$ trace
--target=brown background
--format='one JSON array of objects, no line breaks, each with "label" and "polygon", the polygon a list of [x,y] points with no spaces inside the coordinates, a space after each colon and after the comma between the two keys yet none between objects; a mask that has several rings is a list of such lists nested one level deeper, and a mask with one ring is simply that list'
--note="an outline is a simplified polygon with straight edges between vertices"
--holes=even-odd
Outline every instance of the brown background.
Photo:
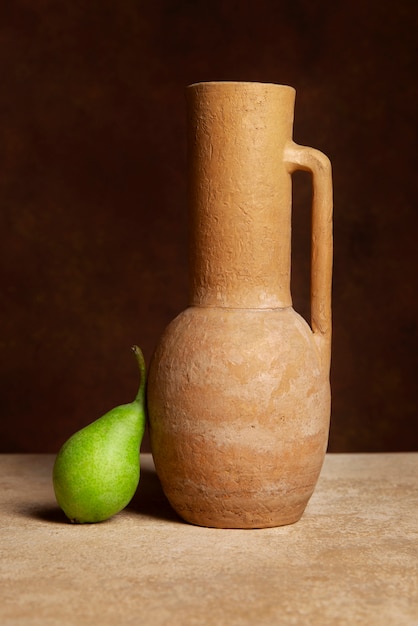
[{"label": "brown background", "polygon": [[[335,198],[334,334],[332,374],[333,404],[330,451],[417,450],[417,443],[417,174],[417,3],[413,0],[355,2],[296,0],[171,1],[91,0],[87,3],[16,0],[2,3],[0,25],[0,201],[1,205],[0,414],[0,449],[4,452],[54,452],[71,433],[117,404],[131,400],[137,385],[137,371],[129,346],[140,343],[148,361],[164,327],[187,303],[186,153],[184,87],[200,80],[252,80],[292,84],[297,90],[294,140],[323,150],[333,162]],[[310,180],[304,173],[294,177],[294,235],[293,290],[295,309],[308,316],[309,228]]]}]

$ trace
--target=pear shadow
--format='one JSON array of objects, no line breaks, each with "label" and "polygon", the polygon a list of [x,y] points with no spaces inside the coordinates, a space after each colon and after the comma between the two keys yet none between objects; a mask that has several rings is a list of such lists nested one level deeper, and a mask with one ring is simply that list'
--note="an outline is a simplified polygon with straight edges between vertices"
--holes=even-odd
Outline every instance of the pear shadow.
[{"label": "pear shadow", "polygon": [[[141,515],[164,521],[185,524],[184,520],[173,510],[163,491],[160,481],[154,468],[149,466],[149,461],[144,463],[145,466],[141,466],[140,475],[140,481],[137,489],[132,499],[125,508],[125,510]],[[47,503],[36,505],[27,504],[19,509],[18,514],[28,518],[38,520],[52,524],[61,524],[74,526],[59,506],[49,501]],[[104,524],[111,522],[113,517],[105,520],[99,523]]]},{"label": "pear shadow", "polygon": [[61,524],[71,524],[70,520],[66,516],[59,506],[49,505],[26,508],[19,512],[26,517],[28,517],[50,523]]},{"label": "pear shadow", "polygon": [[155,470],[147,467],[141,467],[140,480],[137,491],[128,505],[127,509],[133,512],[164,521],[175,522],[183,524],[185,523],[171,506],[163,491],[160,481]]}]

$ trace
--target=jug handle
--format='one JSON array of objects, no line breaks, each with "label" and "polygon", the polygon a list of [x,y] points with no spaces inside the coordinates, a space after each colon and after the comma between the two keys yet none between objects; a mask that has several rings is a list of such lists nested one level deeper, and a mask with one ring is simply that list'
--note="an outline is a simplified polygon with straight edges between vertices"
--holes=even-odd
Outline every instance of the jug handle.
[{"label": "jug handle", "polygon": [[308,147],[299,145],[291,141],[286,145],[284,153],[284,160],[289,173],[299,170],[309,171],[312,175],[312,232],[311,255],[311,325],[314,338],[319,350],[323,367],[329,372],[331,357],[331,336],[332,328],[331,307],[333,240],[332,223],[333,200],[331,163],[327,156],[318,150]]}]

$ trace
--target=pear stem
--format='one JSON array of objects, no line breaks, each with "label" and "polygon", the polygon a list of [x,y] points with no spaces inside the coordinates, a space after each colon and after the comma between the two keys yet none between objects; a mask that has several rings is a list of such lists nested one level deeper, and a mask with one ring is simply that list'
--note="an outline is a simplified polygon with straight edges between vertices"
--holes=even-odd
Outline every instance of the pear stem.
[{"label": "pear stem", "polygon": [[146,376],[146,369],[145,360],[142,351],[137,345],[133,345],[132,349],[137,359],[138,364],[140,372],[140,382],[138,391],[134,401],[139,401],[143,405],[145,401]]}]

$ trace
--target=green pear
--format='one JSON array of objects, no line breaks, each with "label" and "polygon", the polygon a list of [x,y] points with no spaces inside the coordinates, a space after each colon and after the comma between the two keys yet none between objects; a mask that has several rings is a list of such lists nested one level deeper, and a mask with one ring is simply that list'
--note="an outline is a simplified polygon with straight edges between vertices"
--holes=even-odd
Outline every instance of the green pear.
[{"label": "green pear", "polygon": [[131,500],[138,486],[140,474],[140,447],[144,433],[146,420],[145,398],[146,375],[144,358],[141,349],[134,345],[133,349],[138,362],[140,373],[140,383],[137,395],[133,402],[115,407],[103,416],[72,435],[63,445],[57,455],[53,470],[53,484],[56,498],[59,505],[70,520],[75,523],[90,523],[104,521],[122,510]]}]

